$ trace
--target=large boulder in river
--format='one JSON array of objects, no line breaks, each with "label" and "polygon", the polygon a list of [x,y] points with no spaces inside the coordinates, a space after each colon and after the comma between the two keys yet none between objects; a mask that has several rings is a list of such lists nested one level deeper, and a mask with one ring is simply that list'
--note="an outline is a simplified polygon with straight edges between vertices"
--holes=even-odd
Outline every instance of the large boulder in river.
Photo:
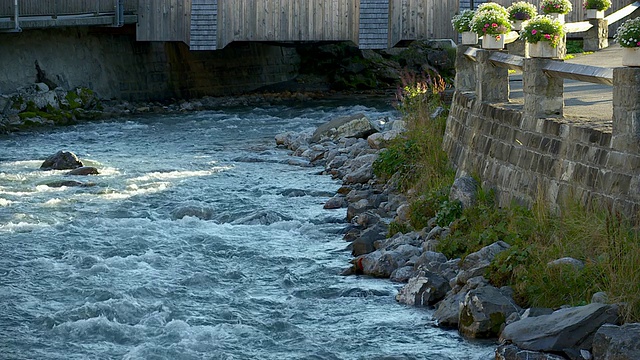
[{"label": "large boulder in river", "polygon": [[620,326],[606,324],[600,327],[596,333],[593,342],[593,355],[596,360],[635,360],[640,359],[640,323],[631,323]]},{"label": "large boulder in river", "polygon": [[485,286],[468,292],[461,307],[459,322],[459,332],[463,335],[470,338],[489,338],[498,337],[507,318],[513,313],[519,313],[521,309],[510,296],[505,295],[501,290],[492,286]]},{"label": "large boulder in river", "polygon": [[66,151],[59,151],[53,155],[52,155],[45,159],[40,168],[42,170],[64,170],[75,169],[83,166],[83,164],[74,153]]},{"label": "large boulder in river", "polygon": [[527,350],[551,352],[561,352],[567,349],[591,349],[595,332],[604,324],[616,324],[619,320],[619,309],[617,305],[594,304],[557,310],[553,314],[534,317],[528,317],[507,325],[501,335],[501,339],[511,342],[523,349]]},{"label": "large boulder in river", "polygon": [[356,115],[336,118],[318,127],[311,137],[310,142],[317,142],[326,137],[336,140],[342,138],[366,138],[370,135],[378,131],[369,119],[363,114],[354,114]]}]

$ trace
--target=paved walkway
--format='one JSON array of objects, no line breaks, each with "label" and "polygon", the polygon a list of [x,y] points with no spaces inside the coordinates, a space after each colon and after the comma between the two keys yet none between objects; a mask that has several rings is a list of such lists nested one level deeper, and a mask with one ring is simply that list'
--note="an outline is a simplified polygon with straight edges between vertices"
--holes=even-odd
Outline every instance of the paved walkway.
[{"label": "paved walkway", "polygon": [[[571,80],[564,80],[564,97],[565,103],[564,116],[569,120],[583,121],[597,123],[610,122],[612,118],[612,87],[610,86],[589,83]],[[602,50],[589,54],[576,54],[575,58],[567,60],[564,62],[579,64],[613,68],[621,66],[621,56],[620,46],[616,44]],[[520,74],[515,74],[510,77],[511,94],[510,98],[517,102],[522,100],[522,78]]]}]

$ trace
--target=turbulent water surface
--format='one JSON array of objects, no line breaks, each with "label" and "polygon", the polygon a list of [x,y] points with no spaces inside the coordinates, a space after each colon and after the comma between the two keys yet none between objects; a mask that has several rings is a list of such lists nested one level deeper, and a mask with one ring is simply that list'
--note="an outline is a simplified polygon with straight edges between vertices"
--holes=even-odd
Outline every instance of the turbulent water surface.
[{"label": "turbulent water surface", "polygon": [[[350,258],[340,233],[344,225],[344,210],[323,210],[322,205],[341,185],[327,176],[317,175],[318,169],[289,165],[290,154],[274,147],[274,134],[290,130],[298,131],[314,127],[335,116],[363,112],[374,118],[393,115],[390,111],[369,106],[339,106],[327,103],[301,107],[276,106],[118,120],[1,137],[0,161],[0,359],[474,359],[491,359],[492,344],[464,342],[455,332],[439,330],[430,323],[431,312],[398,304],[393,300],[399,285],[383,280],[338,276]],[[43,159],[59,150],[74,151],[86,165],[98,167],[100,176],[72,178],[96,185],[84,187],[50,187],[44,184],[69,178],[64,171],[39,171]]]}]

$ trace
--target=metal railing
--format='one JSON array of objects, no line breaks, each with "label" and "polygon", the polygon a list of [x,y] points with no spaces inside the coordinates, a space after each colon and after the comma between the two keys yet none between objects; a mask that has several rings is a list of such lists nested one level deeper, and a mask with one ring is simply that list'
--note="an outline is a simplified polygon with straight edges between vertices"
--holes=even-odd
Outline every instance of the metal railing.
[{"label": "metal railing", "polygon": [[0,0],[0,19],[4,18],[8,18],[15,23],[15,27],[14,31],[20,31],[20,21],[26,18],[30,20],[39,19],[50,19],[55,20],[61,18],[66,19],[105,16],[114,16],[113,26],[122,26],[124,23],[124,14],[136,14],[138,10],[138,0],[51,0],[47,1],[37,0]]},{"label": "metal railing", "polygon": [[[38,0],[0,0],[0,17],[14,17],[15,13],[15,7],[18,7],[20,17],[47,16],[54,18],[59,16],[82,15],[92,14],[96,15],[109,13],[114,14],[118,0],[50,0],[46,1]],[[137,13],[138,0],[123,0],[122,3],[124,13]]]}]

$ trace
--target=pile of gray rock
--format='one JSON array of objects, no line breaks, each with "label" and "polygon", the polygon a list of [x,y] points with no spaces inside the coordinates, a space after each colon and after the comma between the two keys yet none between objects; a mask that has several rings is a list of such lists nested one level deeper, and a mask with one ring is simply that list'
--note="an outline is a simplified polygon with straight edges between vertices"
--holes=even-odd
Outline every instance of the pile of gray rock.
[{"label": "pile of gray rock", "polygon": [[[401,120],[381,122],[373,122],[361,113],[353,116],[335,119],[311,132],[279,134],[276,138],[277,145],[290,149],[295,157],[290,163],[303,166],[323,166],[323,172],[344,182],[337,194],[325,203],[327,209],[346,208],[348,224],[344,236],[354,257],[351,266],[344,271],[344,275],[360,274],[388,279],[405,284],[396,296],[397,301],[411,306],[435,308],[434,319],[438,326],[457,329],[464,337],[500,339],[500,345],[496,351],[496,359],[513,360],[536,359],[605,360],[640,359],[640,324],[620,325],[620,306],[601,303],[602,294],[597,294],[590,305],[558,309],[520,308],[512,296],[513,291],[509,287],[495,288],[483,277],[492,260],[501,252],[509,248],[505,242],[497,242],[461,259],[447,259],[445,255],[436,251],[438,242],[449,234],[449,228],[435,225],[435,218],[427,228],[387,237],[389,224],[392,220],[400,223],[408,221],[408,206],[406,197],[399,192],[394,178],[385,183],[378,182],[373,173],[373,164],[381,150],[394,138],[403,134],[404,124]],[[457,178],[450,194],[450,201],[461,201],[466,207],[473,204],[476,186],[472,177]]]}]

